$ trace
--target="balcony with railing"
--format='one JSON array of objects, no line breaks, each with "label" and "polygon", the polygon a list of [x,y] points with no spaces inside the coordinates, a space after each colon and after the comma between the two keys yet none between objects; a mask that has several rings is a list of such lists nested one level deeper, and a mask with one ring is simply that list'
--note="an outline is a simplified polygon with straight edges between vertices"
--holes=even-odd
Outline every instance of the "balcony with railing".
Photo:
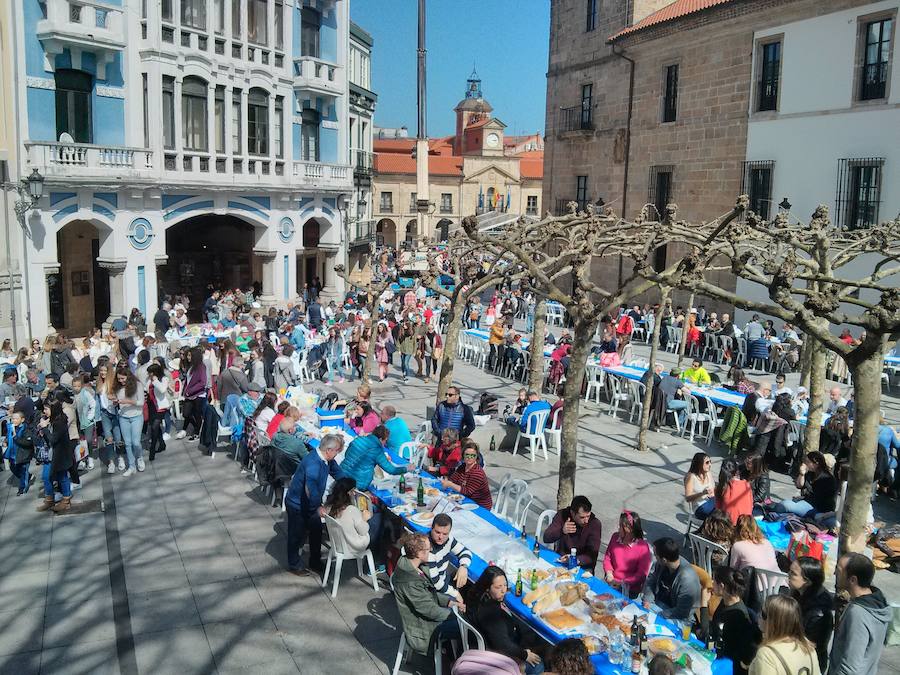
[{"label": "balcony with railing", "polygon": [[78,54],[86,50],[97,55],[98,77],[104,77],[102,70],[115,54],[124,50],[125,44],[124,8],[93,0],[46,0],[46,18],[39,21],[36,27],[36,34],[49,54],[60,54],[67,48]]},{"label": "balcony with railing", "polygon": [[293,166],[293,176],[310,187],[329,189],[352,189],[352,182],[350,166],[307,161],[294,161]]},{"label": "balcony with railing", "polygon": [[44,142],[26,142],[25,146],[29,168],[37,168],[42,175],[49,178],[56,177],[79,178],[146,178],[151,176],[155,170],[153,151],[148,149],[76,143]]},{"label": "balcony with railing", "polygon": [[565,108],[561,108],[559,112],[559,125],[558,129],[559,133],[563,133],[577,131],[594,131],[594,126],[592,108],[583,104]]},{"label": "balcony with railing", "polygon": [[569,212],[569,203],[575,202],[577,206],[577,210],[580,212],[585,211],[589,200],[585,199],[580,200],[571,198],[557,198],[555,203],[556,207],[555,212],[557,216],[567,215]]},{"label": "balcony with railing", "polygon": [[874,100],[886,98],[887,84],[888,62],[883,62],[869,63],[862,66],[860,81],[860,100]]},{"label": "balcony with railing", "polygon": [[369,177],[373,175],[374,171],[374,153],[369,151],[358,149],[351,149],[352,162],[355,175],[361,177]]},{"label": "balcony with railing", "polygon": [[386,214],[395,214],[393,201],[390,199],[386,200],[382,199],[378,205],[378,209],[377,213]]},{"label": "balcony with railing", "polygon": [[368,247],[373,244],[379,245],[380,234],[377,231],[377,224],[375,220],[362,220],[351,225],[350,236],[350,244],[351,248],[359,248]]},{"label": "balcony with railing", "polygon": [[346,86],[344,70],[341,66],[309,56],[302,56],[294,59],[294,89],[308,91],[331,96],[338,96],[344,93]]}]

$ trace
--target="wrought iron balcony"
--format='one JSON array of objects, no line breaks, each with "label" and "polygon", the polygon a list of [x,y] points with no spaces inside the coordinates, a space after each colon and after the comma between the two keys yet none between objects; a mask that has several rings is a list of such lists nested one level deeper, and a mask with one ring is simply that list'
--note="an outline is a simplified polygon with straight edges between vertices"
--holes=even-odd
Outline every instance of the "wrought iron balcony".
[{"label": "wrought iron balcony", "polygon": [[371,176],[374,172],[374,153],[369,151],[357,149],[351,149],[353,167],[355,176]]},{"label": "wrought iron balcony", "polygon": [[589,200],[585,199],[581,200],[570,198],[556,198],[556,207],[555,212],[557,216],[567,215],[569,212],[568,204],[571,202],[576,202],[578,212],[585,211]]},{"label": "wrought iron balcony", "polygon": [[590,131],[594,130],[594,126],[592,112],[592,108],[583,104],[565,108],[561,108],[559,112],[559,126],[558,131],[561,133],[573,131]]}]

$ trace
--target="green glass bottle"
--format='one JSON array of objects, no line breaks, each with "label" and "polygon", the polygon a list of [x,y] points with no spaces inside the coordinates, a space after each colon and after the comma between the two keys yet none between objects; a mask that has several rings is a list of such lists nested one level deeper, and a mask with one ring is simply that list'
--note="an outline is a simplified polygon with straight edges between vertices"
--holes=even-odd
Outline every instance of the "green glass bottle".
[{"label": "green glass bottle", "polygon": [[398,490],[400,494],[402,494],[406,492],[406,485],[405,478],[404,474],[401,474],[399,480]]},{"label": "green glass bottle", "polygon": [[522,597],[523,593],[523,587],[522,572],[520,568],[517,574],[517,578],[515,584],[515,597]]},{"label": "green glass bottle", "polygon": [[424,488],[423,481],[420,476],[418,480],[417,491],[417,506],[425,506],[424,495]]},{"label": "green glass bottle", "polygon": [[538,578],[536,573],[536,569],[533,568],[530,583],[530,590],[536,590],[538,586]]}]

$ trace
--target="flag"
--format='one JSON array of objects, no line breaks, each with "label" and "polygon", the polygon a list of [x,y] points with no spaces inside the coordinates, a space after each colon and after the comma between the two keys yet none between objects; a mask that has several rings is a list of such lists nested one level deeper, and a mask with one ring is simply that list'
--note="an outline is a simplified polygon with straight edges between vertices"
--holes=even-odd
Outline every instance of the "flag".
[{"label": "flag", "polygon": [[509,210],[511,203],[511,197],[510,190],[508,187],[506,198],[506,210]]},{"label": "flag", "polygon": [[480,185],[479,189],[478,202],[478,208],[483,210],[484,206],[484,198],[483,189]]}]

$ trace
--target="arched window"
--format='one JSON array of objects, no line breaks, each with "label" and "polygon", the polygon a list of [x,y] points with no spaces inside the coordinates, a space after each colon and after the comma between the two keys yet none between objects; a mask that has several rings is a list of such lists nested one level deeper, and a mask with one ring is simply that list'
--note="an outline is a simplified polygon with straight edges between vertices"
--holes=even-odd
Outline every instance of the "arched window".
[{"label": "arched window", "polygon": [[302,120],[301,129],[301,158],[305,161],[319,161],[319,143],[320,115],[315,109],[303,108],[301,116]]},{"label": "arched window", "polygon": [[208,150],[207,101],[207,83],[198,77],[190,76],[183,79],[181,100],[182,112],[182,125],[183,145],[186,150],[204,151]]},{"label": "arched window", "polygon": [[92,143],[92,118],[91,95],[93,88],[93,77],[84,71],[65,69],[58,69],[55,74],[56,131],[58,140],[63,133],[69,134],[75,142],[86,143]]},{"label": "arched window", "polygon": [[268,155],[269,149],[269,120],[268,116],[269,96],[268,92],[260,88],[253,88],[249,90],[248,103],[248,120],[247,129],[248,153],[256,155]]}]

